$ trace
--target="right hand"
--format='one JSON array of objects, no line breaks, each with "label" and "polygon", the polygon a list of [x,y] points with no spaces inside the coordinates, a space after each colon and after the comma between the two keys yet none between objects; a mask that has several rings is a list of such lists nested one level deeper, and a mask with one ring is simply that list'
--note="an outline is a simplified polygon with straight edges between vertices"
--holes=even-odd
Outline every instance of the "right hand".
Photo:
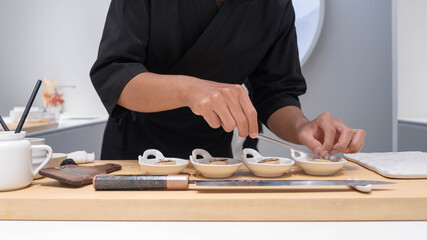
[{"label": "right hand", "polygon": [[221,83],[197,79],[188,90],[188,105],[195,115],[203,116],[207,123],[213,128],[217,128],[221,127],[227,132],[232,132],[236,126],[240,137],[247,137],[256,138],[258,134],[258,124],[257,113],[247,93],[242,85]]},{"label": "right hand", "polygon": [[299,142],[305,145],[314,153],[324,157],[327,155],[334,155],[339,152],[346,153],[356,153],[360,151],[364,145],[364,139],[366,135],[365,131],[361,129],[350,129],[341,119],[335,118],[329,113],[322,113],[320,116],[313,120],[305,123],[298,128]]}]

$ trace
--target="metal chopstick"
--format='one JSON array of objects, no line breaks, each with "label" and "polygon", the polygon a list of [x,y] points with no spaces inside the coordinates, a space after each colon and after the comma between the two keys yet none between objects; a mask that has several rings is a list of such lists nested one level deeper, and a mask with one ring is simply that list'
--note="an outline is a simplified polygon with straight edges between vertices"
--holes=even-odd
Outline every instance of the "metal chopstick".
[{"label": "metal chopstick", "polygon": [[292,144],[285,141],[279,141],[269,137],[265,136],[261,134],[258,134],[258,139],[262,140],[279,145],[292,149],[296,151],[303,152],[310,155],[316,157],[314,158],[318,158],[322,159],[322,157],[321,156],[304,149],[296,146]]}]

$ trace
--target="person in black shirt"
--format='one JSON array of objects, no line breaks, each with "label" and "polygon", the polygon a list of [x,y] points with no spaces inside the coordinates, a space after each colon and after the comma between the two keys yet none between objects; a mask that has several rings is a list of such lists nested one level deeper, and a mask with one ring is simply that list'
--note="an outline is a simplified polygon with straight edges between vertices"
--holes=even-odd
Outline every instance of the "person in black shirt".
[{"label": "person in black shirt", "polygon": [[[310,122],[303,115],[298,97],[306,92],[306,84],[300,68],[295,27],[295,16],[291,0],[228,0],[219,6],[215,0],[112,0],[100,45],[98,57],[90,73],[93,84],[109,114],[109,118],[104,135],[101,159],[135,159],[147,149],[158,149],[168,156],[187,158],[194,148],[203,148],[214,156],[231,157],[231,133],[236,127],[240,136],[256,138],[259,129],[258,119],[278,136],[292,142],[305,145],[312,151],[323,156],[339,152],[350,153],[356,152],[363,148],[365,133],[362,129],[351,129],[340,120],[326,112]],[[251,99],[241,85],[246,81],[251,85]]]}]

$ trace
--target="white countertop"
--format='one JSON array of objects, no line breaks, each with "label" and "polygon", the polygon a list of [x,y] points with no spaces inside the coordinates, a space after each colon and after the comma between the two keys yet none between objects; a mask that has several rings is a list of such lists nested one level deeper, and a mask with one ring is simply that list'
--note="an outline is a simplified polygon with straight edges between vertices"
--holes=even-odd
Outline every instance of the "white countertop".
[{"label": "white countertop", "polygon": [[427,117],[408,117],[404,118],[399,118],[398,121],[401,122],[412,123],[424,125],[427,125]]},{"label": "white countertop", "polygon": [[[60,118],[58,122],[58,128],[48,129],[42,131],[32,132],[28,133],[27,136],[29,137],[37,135],[56,132],[75,128],[91,125],[103,123],[107,123],[108,116],[91,116],[73,115],[65,113],[66,114],[61,114]],[[6,123],[10,123],[10,119],[11,118],[7,117],[3,119]]]}]

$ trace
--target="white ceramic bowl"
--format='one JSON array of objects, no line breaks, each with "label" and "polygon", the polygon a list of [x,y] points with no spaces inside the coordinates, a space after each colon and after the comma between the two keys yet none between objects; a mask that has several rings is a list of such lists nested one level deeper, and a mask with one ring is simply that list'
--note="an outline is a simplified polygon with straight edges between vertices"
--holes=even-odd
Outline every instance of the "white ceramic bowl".
[{"label": "white ceramic bowl", "polygon": [[344,158],[340,158],[333,156],[331,157],[331,161],[325,162],[317,162],[311,161],[312,158],[306,154],[301,152],[296,151],[291,149],[291,153],[293,160],[295,160],[297,166],[301,167],[303,171],[307,174],[311,175],[322,176],[333,175],[343,167],[346,161]]},{"label": "white ceramic bowl", "polygon": [[[261,177],[277,177],[281,176],[290,170],[292,166],[295,162],[291,159],[278,157],[263,157],[260,153],[253,149],[245,148],[247,149],[243,149],[243,160],[246,167],[251,170],[254,175]],[[272,158],[279,159],[280,163],[278,164],[273,164],[257,163],[265,159],[270,159]],[[248,157],[248,155],[252,155],[252,157]]]},{"label": "white ceramic bowl", "polygon": [[[237,171],[242,164],[240,160],[229,158],[222,157],[218,157],[214,158],[206,151],[202,149],[194,149],[190,157],[190,161],[191,161],[195,169],[199,171],[204,177],[213,178],[225,178],[230,177],[233,173]],[[227,159],[227,165],[209,165],[210,161],[214,160],[218,160],[221,159]],[[203,158],[198,159],[197,156],[201,156]]]},{"label": "white ceramic bowl", "polygon": [[[182,159],[176,158],[166,158],[160,151],[153,149],[147,149],[143,154],[138,157],[140,166],[142,170],[144,170],[147,174],[152,175],[168,175],[177,174],[184,170],[187,166],[190,161]],[[177,163],[174,165],[156,165],[155,163],[162,161],[166,161],[171,159]],[[154,156],[156,158],[147,158],[150,156]]]}]

